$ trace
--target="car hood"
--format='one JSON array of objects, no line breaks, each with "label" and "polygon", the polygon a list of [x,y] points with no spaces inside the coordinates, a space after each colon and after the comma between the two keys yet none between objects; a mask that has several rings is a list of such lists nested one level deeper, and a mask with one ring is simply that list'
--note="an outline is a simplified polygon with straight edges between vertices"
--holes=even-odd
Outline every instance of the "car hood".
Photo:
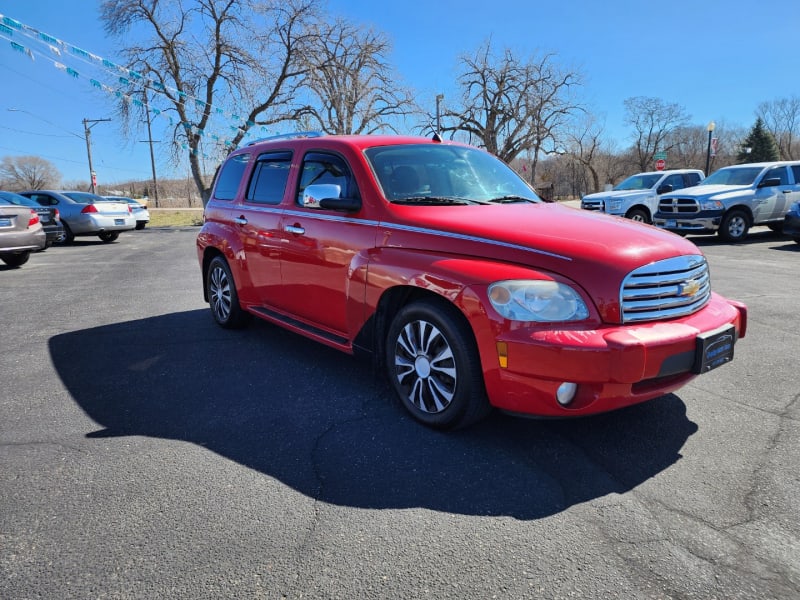
[{"label": "car hood", "polygon": [[748,185],[718,185],[705,185],[695,186],[666,194],[661,198],[700,198],[725,194],[735,194],[743,192],[751,192],[753,188]]},{"label": "car hood", "polygon": [[603,200],[609,198],[619,198],[644,197],[656,194],[652,189],[645,189],[643,190],[622,190],[616,191],[612,190],[608,191],[589,194],[583,197],[583,200]]},{"label": "car hood", "polygon": [[[559,274],[572,280],[587,291],[589,296],[598,301],[598,308],[605,320],[615,320],[618,316],[620,287],[625,276],[638,267],[680,255],[701,255],[699,249],[691,242],[679,236],[657,228],[625,219],[550,203],[487,206],[397,207],[398,222],[405,215],[414,217],[404,221],[410,232],[423,228],[438,235],[416,240],[413,235],[396,237],[394,241],[407,248],[417,245],[420,251],[433,250],[442,253],[472,255],[506,263],[511,262],[541,271]],[[439,247],[431,248],[431,238],[439,239]]]}]

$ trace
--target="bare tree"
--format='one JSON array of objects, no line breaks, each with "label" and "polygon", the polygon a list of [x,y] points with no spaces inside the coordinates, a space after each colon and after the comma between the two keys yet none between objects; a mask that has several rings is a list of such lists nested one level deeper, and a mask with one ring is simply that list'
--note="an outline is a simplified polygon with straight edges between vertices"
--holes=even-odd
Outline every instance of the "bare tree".
[{"label": "bare tree", "polygon": [[645,97],[631,97],[624,101],[626,113],[625,121],[634,128],[634,144],[633,149],[636,159],[638,169],[645,171],[652,169],[655,154],[661,151],[665,152],[673,149],[668,137],[674,130],[687,124],[689,119],[683,107],[675,103],[668,103],[659,98]]},{"label": "bare tree", "polygon": [[172,131],[172,147],[177,154],[188,151],[190,168],[195,185],[203,193],[205,186],[202,175],[202,142],[213,143],[205,135],[225,107],[231,107],[232,111],[224,111],[230,120],[219,125],[232,133],[224,148],[234,148],[252,127],[269,126],[291,120],[298,115],[297,98],[305,68],[299,59],[313,32],[321,0],[105,0],[101,6],[101,17],[108,33],[123,40],[131,29],[142,42],[128,46],[124,53],[130,70],[142,77],[133,79],[143,88],[134,91],[147,92],[164,101],[177,119]]},{"label": "bare tree", "polygon": [[414,106],[413,95],[399,86],[386,58],[390,50],[390,43],[384,34],[348,22],[339,18],[330,24],[320,26],[319,34],[312,38],[304,55],[307,72],[306,84],[309,92],[315,99],[307,109],[308,122],[329,134],[370,134],[385,130],[396,131],[391,119],[409,114]]},{"label": "bare tree", "polygon": [[518,59],[509,48],[499,56],[493,55],[490,40],[480,47],[473,56],[461,57],[461,74],[457,81],[462,90],[461,108],[443,110],[442,116],[452,123],[442,127],[442,132],[462,132],[509,164],[523,152],[531,152],[531,181],[534,177],[539,154],[558,153],[563,134],[563,128],[569,119],[582,109],[572,96],[574,89],[580,85],[580,73],[562,67],[556,63],[554,54],[546,54],[526,60]]},{"label": "bare tree", "polygon": [[2,187],[11,191],[20,191],[28,189],[44,189],[56,187],[61,183],[61,174],[55,166],[47,160],[37,156],[19,156],[15,157],[5,156],[0,163],[0,183]]},{"label": "bare tree", "polygon": [[665,147],[669,147],[669,154],[667,160],[667,168],[688,168],[705,169],[706,155],[708,151],[708,132],[706,126],[694,125],[676,127],[665,136]]},{"label": "bare tree", "polygon": [[756,112],[757,116],[761,118],[765,127],[775,140],[778,146],[781,158],[785,160],[795,160],[800,154],[800,144],[797,139],[800,129],[800,97],[794,96],[760,103]]},{"label": "bare tree", "polygon": [[601,177],[599,161],[600,156],[607,156],[609,152],[609,143],[604,140],[604,126],[594,115],[587,113],[583,119],[575,122],[574,126],[566,134],[566,141],[567,155],[583,169],[588,172],[591,182],[589,192],[596,192],[601,190]]}]

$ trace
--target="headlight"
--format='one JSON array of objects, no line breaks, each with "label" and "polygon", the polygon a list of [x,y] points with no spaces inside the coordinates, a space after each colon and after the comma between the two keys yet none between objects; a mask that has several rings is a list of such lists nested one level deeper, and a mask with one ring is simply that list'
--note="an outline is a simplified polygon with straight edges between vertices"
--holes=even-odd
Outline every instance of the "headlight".
[{"label": "headlight", "polygon": [[621,206],[622,202],[623,201],[616,199],[618,200],[609,200],[607,204],[607,208],[610,210],[619,210]]},{"label": "headlight", "polygon": [[724,206],[722,202],[714,200],[708,200],[700,203],[701,210],[723,210]]},{"label": "headlight", "polygon": [[574,289],[567,285],[555,281],[537,280],[511,280],[492,283],[488,289],[489,299],[493,307],[504,317],[510,320],[544,322],[576,321],[588,318],[589,312],[586,305]]}]

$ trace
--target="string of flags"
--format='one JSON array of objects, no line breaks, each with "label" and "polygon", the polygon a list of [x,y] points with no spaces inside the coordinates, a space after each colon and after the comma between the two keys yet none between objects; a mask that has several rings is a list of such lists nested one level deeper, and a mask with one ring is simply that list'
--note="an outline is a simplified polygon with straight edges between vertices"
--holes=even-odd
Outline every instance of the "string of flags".
[{"label": "string of flags", "polygon": [[[11,50],[34,60],[39,56],[72,79],[86,81],[91,88],[101,91],[149,112],[154,117],[167,120],[170,126],[182,126],[187,135],[195,134],[229,150],[233,145],[232,138],[241,133],[248,137],[256,132],[263,134],[276,134],[281,132],[272,131],[221,107],[210,104],[183,91],[163,84],[152,76],[143,74],[71,44],[0,13],[0,38],[9,42]],[[165,108],[151,105],[153,101],[144,102],[136,96],[144,96],[148,91],[153,94],[153,98],[162,100],[176,98],[186,107],[192,108],[199,116],[207,112],[211,120],[227,120],[227,126],[207,131],[189,122],[177,122]],[[81,62],[96,72],[92,78],[77,70],[73,61]],[[197,149],[190,149],[189,143],[181,143],[182,148],[194,154],[201,154]]]}]

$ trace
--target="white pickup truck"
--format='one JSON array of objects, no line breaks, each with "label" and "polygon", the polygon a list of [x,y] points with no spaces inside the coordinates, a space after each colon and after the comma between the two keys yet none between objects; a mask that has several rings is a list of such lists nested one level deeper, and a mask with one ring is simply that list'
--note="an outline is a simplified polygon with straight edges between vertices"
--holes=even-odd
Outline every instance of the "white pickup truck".
[{"label": "white pickup truck", "polygon": [[638,222],[652,223],[653,216],[657,212],[660,195],[696,185],[705,178],[703,171],[690,169],[676,169],[663,171],[645,172],[630,176],[611,190],[587,195],[582,198],[581,208],[604,212],[612,215],[623,216]]}]

